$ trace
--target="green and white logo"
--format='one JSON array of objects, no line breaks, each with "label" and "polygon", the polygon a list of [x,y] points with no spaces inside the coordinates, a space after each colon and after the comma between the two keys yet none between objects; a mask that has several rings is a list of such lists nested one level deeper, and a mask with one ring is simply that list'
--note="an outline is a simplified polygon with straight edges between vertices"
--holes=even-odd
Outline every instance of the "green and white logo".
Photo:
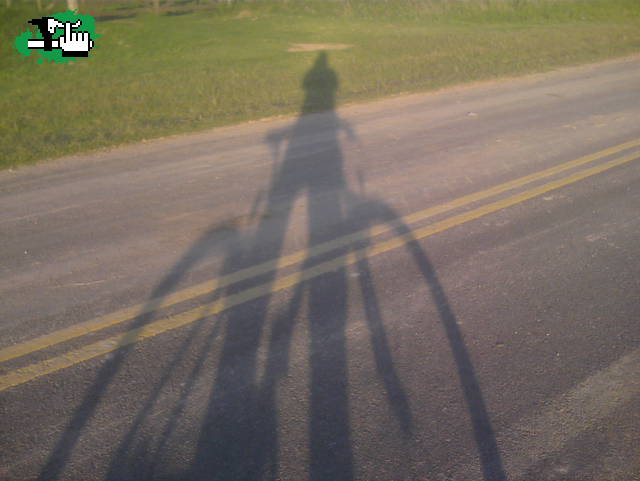
[{"label": "green and white logo", "polygon": [[34,19],[26,22],[36,27],[36,34],[28,30],[17,36],[15,42],[16,49],[24,56],[30,56],[33,51],[39,53],[38,63],[50,62],[63,63],[83,57],[88,57],[90,50],[94,47],[97,36],[95,32],[95,21],[92,16],[85,14],[78,14],[70,10],[65,12]]}]

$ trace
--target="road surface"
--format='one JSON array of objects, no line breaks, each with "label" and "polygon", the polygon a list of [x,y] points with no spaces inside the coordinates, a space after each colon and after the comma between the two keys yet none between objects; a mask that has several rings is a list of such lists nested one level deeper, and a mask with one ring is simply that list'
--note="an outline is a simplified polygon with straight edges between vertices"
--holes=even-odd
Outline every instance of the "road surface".
[{"label": "road surface", "polygon": [[341,75],[321,53],[300,82],[306,96],[299,115],[162,140],[0,173],[0,478],[10,480],[447,480],[640,480],[640,90],[638,57],[421,95],[407,95],[363,105],[334,107]]}]

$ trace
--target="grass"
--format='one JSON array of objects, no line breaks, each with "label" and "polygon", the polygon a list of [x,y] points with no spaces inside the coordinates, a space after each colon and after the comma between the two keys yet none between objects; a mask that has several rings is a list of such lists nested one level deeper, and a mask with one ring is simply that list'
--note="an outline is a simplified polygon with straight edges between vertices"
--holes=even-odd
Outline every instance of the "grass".
[{"label": "grass", "polygon": [[[101,36],[89,58],[67,64],[37,64],[33,57],[20,57],[13,48],[13,38],[28,28],[27,20],[47,13],[35,11],[35,5],[14,2],[14,6],[0,8],[0,168],[13,167],[63,155],[177,133],[189,132],[267,116],[296,112],[302,101],[301,79],[314,62],[318,52],[287,52],[291,43],[340,43],[353,45],[351,49],[329,52],[329,63],[339,76],[338,103],[366,100],[400,92],[424,91],[454,84],[541,71],[640,52],[640,2],[636,0],[419,0],[315,2],[244,2],[195,5],[183,0],[155,14],[137,2],[105,3],[86,1],[81,12],[97,16],[96,30]],[[62,1],[52,6],[50,13],[66,10]]]}]

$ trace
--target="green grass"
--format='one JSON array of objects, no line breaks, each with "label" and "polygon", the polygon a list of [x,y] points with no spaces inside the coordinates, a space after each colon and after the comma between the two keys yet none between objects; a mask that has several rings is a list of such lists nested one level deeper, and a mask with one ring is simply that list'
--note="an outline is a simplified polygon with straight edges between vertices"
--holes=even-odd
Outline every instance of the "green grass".
[{"label": "green grass", "polygon": [[[188,132],[273,115],[297,112],[304,96],[299,83],[316,58],[317,52],[286,52],[290,43],[346,43],[354,46],[347,50],[329,52],[329,62],[339,77],[338,103],[366,100],[400,92],[424,91],[454,84],[522,74],[621,56],[640,51],[640,0],[475,0],[463,2],[452,0],[417,0],[322,2],[253,2],[194,7],[185,0],[155,15],[146,8],[136,8],[135,2],[96,3],[86,0],[82,11],[108,20],[98,21],[95,29],[101,36],[89,58],[67,64],[36,64],[35,57],[20,57],[13,48],[13,38],[28,28],[27,19],[46,14],[17,1],[12,8],[0,8],[0,169],[73,153],[177,133]],[[58,2],[48,13],[63,11],[63,2]]]}]

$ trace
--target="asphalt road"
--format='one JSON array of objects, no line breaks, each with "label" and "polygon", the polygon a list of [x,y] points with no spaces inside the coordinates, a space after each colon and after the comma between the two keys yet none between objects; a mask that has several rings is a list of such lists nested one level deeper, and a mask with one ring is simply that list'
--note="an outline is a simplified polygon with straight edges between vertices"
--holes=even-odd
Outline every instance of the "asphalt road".
[{"label": "asphalt road", "polygon": [[640,58],[633,58],[422,95],[403,96],[369,104],[334,108],[340,74],[320,55],[301,83],[306,97],[298,115],[64,159],[0,175],[0,478],[10,480],[352,480],[613,480],[640,480]]}]

